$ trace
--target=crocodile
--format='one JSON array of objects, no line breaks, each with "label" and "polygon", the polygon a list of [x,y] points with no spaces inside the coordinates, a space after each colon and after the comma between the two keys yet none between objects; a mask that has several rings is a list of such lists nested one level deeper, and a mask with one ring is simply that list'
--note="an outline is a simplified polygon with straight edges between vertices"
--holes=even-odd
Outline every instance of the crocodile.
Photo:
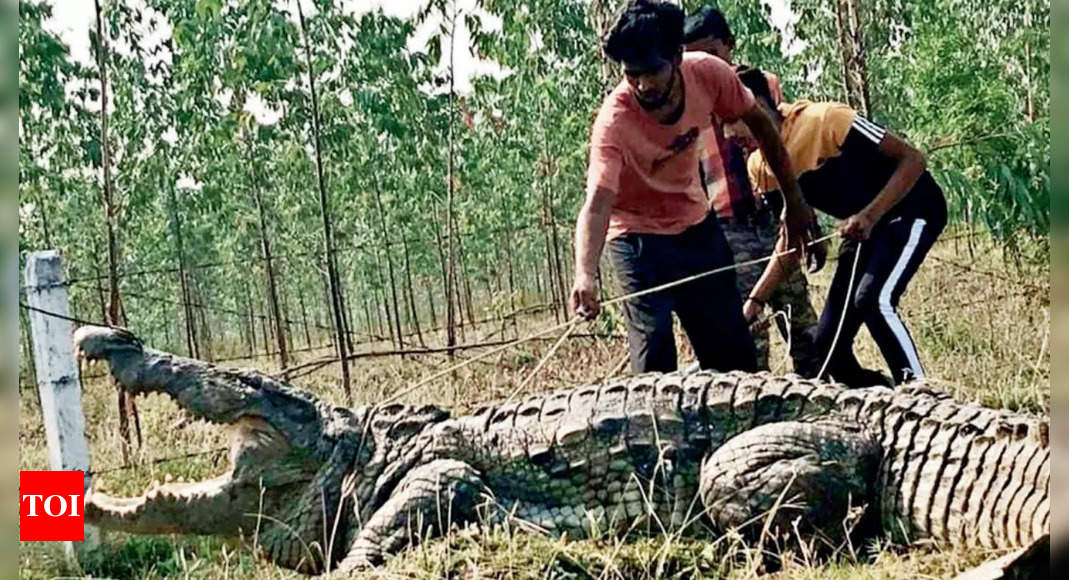
[{"label": "crocodile", "polygon": [[767,535],[803,537],[812,544],[829,546],[849,540],[852,534],[879,534],[904,545],[927,540],[950,546],[1021,550],[1050,539],[1050,462],[1049,419],[957,402],[932,386],[850,388],[789,375],[701,372],[640,375],[536,395],[517,402],[487,405],[458,418],[438,406],[394,404],[341,408],[260,372],[225,368],[152,350],[127,330],[84,326],[75,333],[76,352],[88,361],[105,360],[118,385],[130,394],[164,394],[197,419],[228,426],[232,433],[229,470],[210,481],[157,484],[138,497],[114,497],[89,489],[84,511],[87,522],[102,528],[141,534],[179,533],[254,537],[266,556],[279,565],[309,573],[370,567],[422,540],[447,533],[454,526],[512,523],[569,538],[636,531],[713,537],[733,531],[757,540]]}]

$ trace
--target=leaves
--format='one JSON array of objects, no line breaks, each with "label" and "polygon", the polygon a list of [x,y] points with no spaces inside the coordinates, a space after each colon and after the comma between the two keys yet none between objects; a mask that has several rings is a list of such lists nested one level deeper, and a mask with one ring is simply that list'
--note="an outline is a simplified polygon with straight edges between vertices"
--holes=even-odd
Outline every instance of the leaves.
[{"label": "leaves", "polygon": [[[475,12],[446,0],[427,0],[412,21],[400,20],[377,10],[355,16],[337,3],[316,0],[316,12],[307,16],[314,74],[319,85],[323,145],[344,286],[351,291],[357,319],[366,297],[371,325],[384,300],[379,265],[385,252],[401,251],[381,234],[406,238],[415,286],[442,299],[436,218],[445,198],[451,127],[458,227],[465,255],[463,278],[487,286],[485,303],[492,304],[510,262],[517,295],[548,297],[546,223],[553,222],[562,241],[582,199],[590,124],[605,91],[619,81],[617,69],[603,67],[598,48],[601,31],[622,2],[482,0]],[[264,0],[223,4],[222,0],[148,0],[144,9],[129,10],[118,2],[105,27],[113,46],[141,47],[127,52],[115,50],[109,63],[116,190],[124,206],[123,227],[128,270],[165,268],[176,263],[173,218],[177,216],[186,254],[194,262],[227,264],[198,273],[198,293],[233,310],[244,310],[262,288],[244,289],[259,253],[248,186],[252,171],[263,192],[286,295],[305,297],[310,316],[328,324],[319,251],[316,169],[308,146],[312,120],[302,47],[288,4]],[[865,1],[865,39],[876,118],[924,150],[956,142],[929,155],[929,165],[946,191],[958,218],[979,221],[1009,243],[1023,232],[1042,238],[1049,229],[1050,182],[1049,73],[1049,5],[998,0],[981,10],[962,0]],[[86,240],[100,240],[99,200],[98,71],[73,62],[66,45],[42,25],[53,9],[48,3],[20,0],[20,197],[35,204],[20,234],[20,248],[60,247],[78,272],[90,272],[102,259]],[[786,33],[772,25],[765,2],[721,0],[738,40],[735,60],[771,70],[782,79],[788,98],[842,100],[834,16],[829,0],[791,0],[796,19]],[[455,46],[454,66],[467,48],[500,65],[508,76],[475,76],[469,93],[450,98],[448,69],[453,19],[470,34],[471,46]],[[180,326],[174,305],[144,300],[126,305],[132,318],[159,346],[180,349]],[[123,280],[133,292],[165,294],[175,291],[173,274]],[[214,322],[221,337],[247,333],[240,318],[220,314]],[[75,313],[94,313],[92,287],[73,291]],[[150,28],[167,24],[173,33],[156,47],[142,47]],[[413,43],[424,22],[434,33],[422,49]],[[381,219],[369,193],[381,192]],[[563,242],[564,276],[570,251]],[[165,202],[174,192],[176,210]],[[162,140],[174,132],[174,146]]]}]

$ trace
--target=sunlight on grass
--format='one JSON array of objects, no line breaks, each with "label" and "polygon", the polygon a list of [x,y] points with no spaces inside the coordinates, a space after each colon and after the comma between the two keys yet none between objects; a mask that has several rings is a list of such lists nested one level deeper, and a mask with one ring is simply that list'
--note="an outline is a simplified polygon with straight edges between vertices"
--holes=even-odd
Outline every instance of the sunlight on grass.
[{"label": "sunlight on grass", "polygon": [[[1049,306],[1049,272],[1042,267],[1026,274],[1014,271],[992,246],[981,245],[970,257],[966,247],[938,243],[933,253],[938,258],[970,264],[979,271],[1000,273],[998,277],[953,268],[934,258],[926,261],[903,299],[901,308],[930,376],[948,386],[956,399],[1031,412],[1048,412],[1050,399]],[[672,537],[608,538],[579,541],[549,538],[513,530],[465,531],[415,548],[390,562],[378,577],[539,578],[640,578],[749,577],[758,559],[750,548],[736,541],[713,542]],[[102,548],[86,562],[84,572],[101,578],[299,578],[258,558],[248,543],[210,538],[135,537],[111,533]],[[155,480],[210,477],[225,469],[226,459],[220,453],[154,464],[149,461],[224,445],[222,430],[185,419],[173,402],[157,396],[138,399],[144,444],[135,454],[133,468],[103,473],[97,483],[103,490],[120,495],[138,494]],[[907,549],[871,544],[858,547],[857,557],[842,555],[828,563],[813,566],[796,554],[772,578],[864,578],[945,577],[979,563],[991,554],[946,552],[933,547]],[[551,345],[553,340],[526,344],[465,368],[409,396],[407,402],[442,404],[462,414],[483,403],[506,397],[524,379]],[[529,394],[600,380],[616,365],[627,346],[623,340],[583,338],[568,341],[525,390]],[[445,354],[419,357],[362,358],[353,365],[353,393],[357,404],[379,401],[450,363]],[[114,389],[103,379],[87,380],[84,401],[94,468],[103,471],[122,466]],[[36,399],[29,390],[20,398],[21,469],[38,469],[46,467],[45,441]],[[21,578],[47,578],[68,574],[57,546],[41,543],[21,543]],[[300,385],[335,402],[343,402],[336,364],[299,380]],[[872,340],[863,334],[858,351],[863,364],[883,367]],[[520,326],[521,335],[554,324],[552,317],[529,317]],[[776,337],[773,342],[773,368],[787,369],[783,343]],[[812,279],[816,295],[827,286],[834,263]],[[247,364],[269,372],[277,369],[275,360]],[[470,335],[481,335],[497,329],[487,327],[468,330]],[[320,355],[303,352],[305,361]],[[684,344],[683,360],[691,355]],[[823,298],[813,297],[818,308]]]}]

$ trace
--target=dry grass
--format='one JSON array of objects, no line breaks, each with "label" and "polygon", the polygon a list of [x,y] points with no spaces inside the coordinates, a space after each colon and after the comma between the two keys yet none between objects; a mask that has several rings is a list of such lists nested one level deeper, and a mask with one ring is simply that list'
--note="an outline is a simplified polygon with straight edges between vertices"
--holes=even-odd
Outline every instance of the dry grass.
[{"label": "dry grass", "polygon": [[[1021,274],[992,247],[981,244],[970,253],[963,240],[938,244],[903,298],[902,310],[930,375],[944,381],[957,399],[1036,412],[1048,412],[1050,399],[1049,308],[1049,270],[1039,265]],[[753,574],[755,557],[746,547],[726,539],[713,543],[671,538],[639,538],[572,541],[501,530],[460,533],[415,549],[391,561],[380,577],[652,578],[657,577],[745,577]],[[220,453],[156,464],[150,460],[222,446],[222,432],[197,422],[186,423],[173,403],[158,397],[138,399],[144,442],[135,453],[134,469],[105,472],[122,464],[114,392],[103,379],[87,379],[84,403],[94,467],[103,472],[97,483],[110,493],[134,495],[165,476],[203,478],[223,470],[225,459]],[[106,577],[283,578],[299,577],[258,559],[249,545],[212,538],[177,537],[147,538],[111,534],[102,549],[85,565],[85,573]],[[932,547],[909,550],[871,545],[826,564],[788,562],[775,578],[856,578],[945,577],[982,561],[987,554],[944,552]],[[553,341],[533,342],[471,365],[409,396],[408,402],[443,404],[463,413],[481,403],[507,397],[537,363]],[[601,380],[617,365],[626,348],[624,341],[581,338],[567,341],[525,390],[529,393]],[[432,356],[361,359],[353,366],[355,404],[376,402],[449,363],[445,356]],[[19,430],[22,470],[47,467],[43,430],[36,399],[28,390],[22,398]],[[20,546],[22,578],[49,578],[69,573],[55,544],[27,543]],[[322,396],[343,402],[336,365],[299,380],[300,384]],[[866,335],[859,342],[859,355],[868,366],[883,367],[877,351]],[[520,330],[530,332],[554,323],[551,316],[525,320]],[[773,368],[787,369],[782,342],[774,342]],[[812,280],[818,296],[829,281],[833,263]],[[476,340],[496,330],[487,326],[468,331],[467,341]],[[967,264],[990,275],[954,267],[950,262]],[[260,360],[253,365],[272,372],[274,363]]]}]

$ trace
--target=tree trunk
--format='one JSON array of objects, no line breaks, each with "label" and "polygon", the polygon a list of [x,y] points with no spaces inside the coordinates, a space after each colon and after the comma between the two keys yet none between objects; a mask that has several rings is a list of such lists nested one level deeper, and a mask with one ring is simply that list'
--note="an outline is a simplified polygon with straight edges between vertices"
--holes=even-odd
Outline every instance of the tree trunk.
[{"label": "tree trunk", "polygon": [[458,270],[455,263],[452,273],[452,284],[456,309],[456,314],[455,321],[460,333],[460,338],[462,342],[466,341],[466,325],[464,321],[464,302],[461,291],[461,285],[458,278],[459,276]]},{"label": "tree trunk", "polygon": [[420,326],[420,322],[415,301],[413,280],[411,274],[409,248],[406,237],[401,236],[404,255],[404,264],[407,290],[411,320],[411,323],[414,327],[420,346],[426,348],[426,344],[424,340]]},{"label": "tree trunk", "polygon": [[430,284],[426,285],[427,292],[428,302],[431,319],[432,328],[437,328],[439,323],[438,322],[436,308],[435,306],[434,293]]},{"label": "tree trunk", "polygon": [[352,405],[352,398],[349,368],[346,330],[339,278],[337,273],[336,260],[333,250],[332,232],[329,209],[329,203],[324,175],[320,137],[318,101],[313,71],[315,67],[311,54],[306,24],[300,2],[297,2],[298,13],[303,40],[312,106],[312,127],[315,147],[317,176],[321,216],[323,221],[324,243],[336,330],[338,357],[342,371],[342,380],[347,404]]},{"label": "tree trunk", "polygon": [[868,79],[866,46],[864,40],[863,23],[860,6],[856,0],[846,0],[850,16],[852,39],[854,68],[862,113],[869,118],[873,113]]},{"label": "tree trunk", "polygon": [[365,326],[364,324],[365,334],[372,335],[375,331],[368,301],[367,294],[363,292],[361,301],[363,306]]},{"label": "tree trunk", "polygon": [[446,304],[446,321],[445,325],[447,340],[446,339],[447,347],[455,346],[455,336],[454,321],[452,311],[452,285],[450,281],[451,269],[448,265],[449,258],[446,254],[446,250],[443,246],[448,243],[441,235],[439,216],[435,207],[434,218],[432,222],[437,243],[436,247],[439,258],[442,280],[443,293]]},{"label": "tree trunk", "polygon": [[347,299],[343,299],[343,303],[345,306],[345,311],[347,315],[346,320],[346,335],[348,343],[348,350],[351,352],[355,352],[356,341],[354,341],[355,331],[355,322],[357,319],[354,313],[352,303]]},{"label": "tree trunk", "polygon": [[[20,314],[19,319],[20,330],[22,331],[23,362],[26,370],[29,375],[30,385],[37,398],[38,405],[40,408],[40,394],[37,388],[37,383],[36,368],[28,317]],[[19,380],[19,390],[21,395],[23,382]]]},{"label": "tree trunk", "polygon": [[175,242],[176,260],[178,264],[178,280],[182,304],[182,309],[187,350],[189,356],[193,358],[199,358],[194,327],[191,303],[187,281],[186,265],[184,255],[184,241],[182,235],[182,226],[175,193],[172,186],[163,183],[164,188],[169,192],[169,207],[171,215],[171,227]]},{"label": "tree trunk", "polygon": [[863,36],[862,19],[856,0],[836,0],[836,25],[839,38],[843,83],[847,102],[864,116],[869,117],[872,113],[868,82],[865,45]]},{"label": "tree trunk", "polygon": [[214,345],[212,329],[209,323],[206,305],[206,298],[202,288],[202,284],[195,274],[193,278],[194,302],[198,305],[195,310],[200,326],[199,334],[202,338],[200,346],[200,354],[203,359],[209,362],[214,361]]},{"label": "tree trunk", "polygon": [[266,354],[271,352],[270,344],[271,340],[271,333],[268,322],[269,317],[265,314],[267,309],[263,306],[266,301],[261,299],[261,295],[258,291],[256,294],[257,318],[260,324],[262,339],[262,352]]},{"label": "tree trunk", "polygon": [[[101,274],[97,261],[93,258],[92,263],[96,291],[101,313],[101,319],[106,321],[108,317],[107,301],[105,295],[103,283],[104,278]],[[100,255],[95,236],[90,236],[94,258]]]},{"label": "tree trunk", "polygon": [[468,274],[462,240],[459,234],[460,230],[459,226],[455,222],[455,214],[453,231],[457,236],[456,246],[459,263],[459,274],[464,290],[464,302],[467,312],[467,316],[469,324],[474,330],[476,324],[472,299],[472,294]]},{"label": "tree trunk", "polygon": [[537,294],[541,296],[543,302],[550,302],[550,300],[548,289],[544,287],[541,273],[539,272],[539,268],[536,261],[532,261],[531,264],[532,276]]},{"label": "tree trunk", "polygon": [[247,279],[243,280],[245,290],[243,298],[247,314],[244,322],[246,330],[246,343],[250,356],[255,353],[256,334],[255,327],[255,317],[251,295],[251,291]]},{"label": "tree trunk", "polygon": [[311,348],[312,344],[309,327],[308,318],[304,296],[304,294],[299,288],[297,293],[303,328],[305,339],[305,348]]},{"label": "tree trunk", "polygon": [[[516,300],[513,259],[512,252],[506,251],[507,275],[510,311],[515,313],[516,307]],[[518,337],[518,328],[516,318],[513,317],[512,321],[514,337]]]},{"label": "tree trunk", "polygon": [[374,182],[374,196],[380,219],[380,227],[382,235],[382,242],[385,254],[386,261],[393,307],[393,321],[397,339],[396,343],[399,349],[404,349],[403,336],[400,318],[400,314],[402,307],[398,297],[394,266],[390,252],[391,240],[387,226],[385,212],[381,199],[381,194],[377,180]]},{"label": "tree trunk", "polygon": [[[100,77],[100,95],[101,103],[100,126],[100,141],[103,179],[102,202],[107,237],[109,293],[106,321],[110,326],[122,326],[118,268],[119,254],[117,234],[117,221],[119,213],[116,209],[111,180],[111,157],[108,130],[107,33],[103,25],[101,0],[94,0],[96,20],[97,40],[97,61]],[[120,422],[120,432],[124,465],[129,465],[131,440],[129,422],[132,415],[137,422],[135,405],[132,397],[128,398],[125,390],[118,388],[118,402]]]},{"label": "tree trunk", "polygon": [[853,92],[849,69],[849,54],[847,30],[844,5],[844,0],[835,0],[836,21],[836,28],[839,44],[838,50],[840,59],[840,77],[843,95],[843,101],[851,106],[856,107],[856,103],[852,101]]},{"label": "tree trunk", "polygon": [[386,280],[382,273],[383,265],[377,245],[372,245],[371,250],[375,262],[376,290],[376,296],[380,298],[381,310],[385,312],[386,325],[391,343],[396,349],[400,349],[399,340],[399,336],[395,333],[395,329],[393,325],[393,313],[391,309],[390,301],[386,291]]},{"label": "tree trunk", "polygon": [[344,282],[340,277],[339,269],[335,260],[335,271],[338,278],[338,294],[343,314],[344,332],[348,350],[350,352],[355,352],[354,331],[354,318],[352,314],[352,307],[348,300]]},{"label": "tree trunk", "polygon": [[[446,213],[447,235],[446,285],[445,294],[447,298],[446,318],[447,334],[447,347],[452,347],[456,345],[456,334],[455,330],[456,316],[452,297],[455,278],[454,235],[453,221],[454,207],[454,169],[455,145],[454,140],[455,78],[455,37],[456,9],[455,4],[451,4],[452,10],[450,21],[449,78],[448,129],[448,160],[447,183],[447,204]],[[455,356],[455,352],[451,348],[448,352],[450,359]]]},{"label": "tree trunk", "polygon": [[[546,272],[545,287],[549,296],[549,301],[554,304],[558,303],[557,290],[557,285],[554,278],[554,266],[551,237],[547,224],[543,228],[545,253],[546,259]],[[554,315],[557,322],[561,321],[561,310],[554,308]]]},{"label": "tree trunk", "polygon": [[559,237],[552,212],[552,200],[550,200],[549,213],[552,245],[553,249],[557,283],[557,291],[561,315],[564,320],[569,319],[567,296],[564,283],[564,276],[561,257]]},{"label": "tree trunk", "polygon": [[286,339],[286,328],[279,302],[279,293],[271,250],[270,235],[265,208],[257,182],[256,163],[250,136],[246,134],[246,153],[248,157],[248,185],[253,197],[259,220],[260,247],[264,263],[264,269],[266,278],[269,304],[271,309],[271,315],[275,323],[275,336],[279,357],[280,368],[284,370],[288,367],[289,357]]}]

